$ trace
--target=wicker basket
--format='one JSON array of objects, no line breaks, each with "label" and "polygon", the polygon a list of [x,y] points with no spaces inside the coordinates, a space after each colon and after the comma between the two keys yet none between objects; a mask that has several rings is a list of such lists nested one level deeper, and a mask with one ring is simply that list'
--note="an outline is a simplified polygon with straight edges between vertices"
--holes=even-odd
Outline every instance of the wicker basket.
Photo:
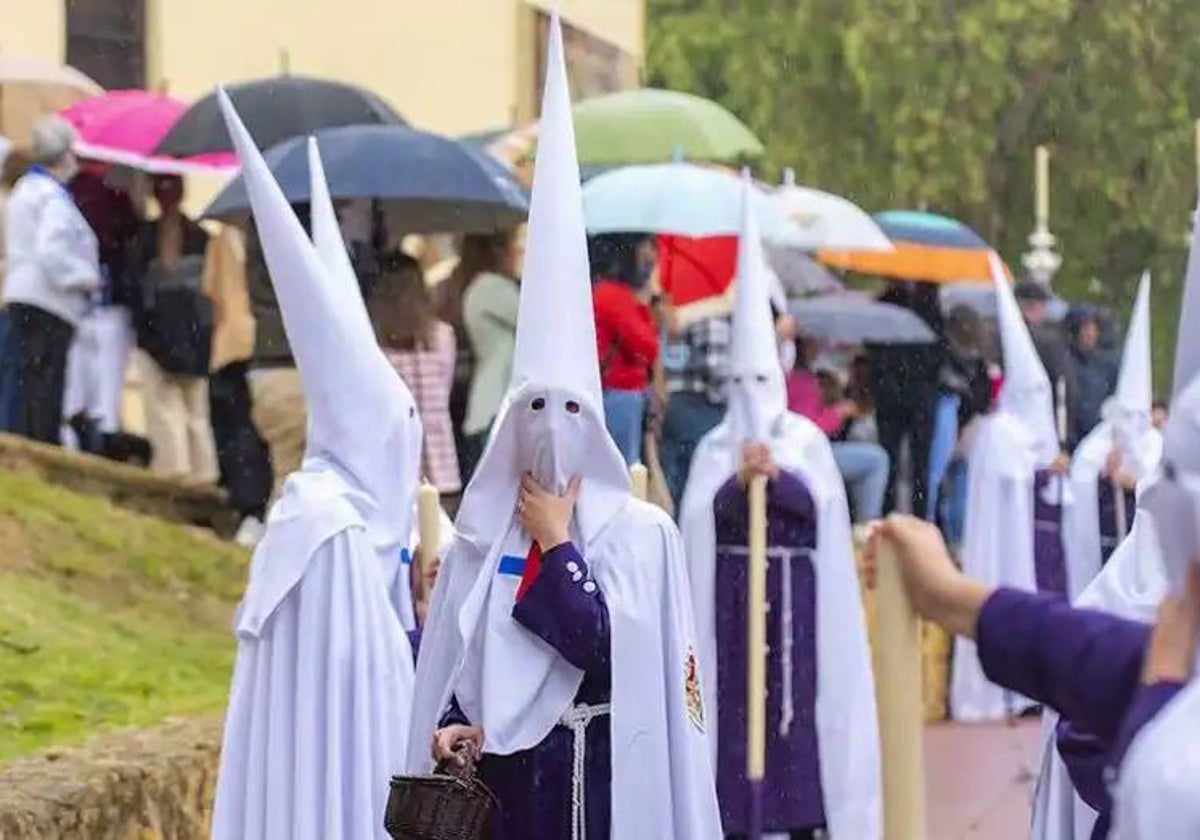
[{"label": "wicker basket", "polygon": [[491,836],[492,817],[497,807],[496,797],[476,775],[474,755],[469,749],[464,755],[465,760],[461,768],[449,761],[439,764],[432,775],[392,777],[384,822],[385,829],[394,840],[488,840]]}]

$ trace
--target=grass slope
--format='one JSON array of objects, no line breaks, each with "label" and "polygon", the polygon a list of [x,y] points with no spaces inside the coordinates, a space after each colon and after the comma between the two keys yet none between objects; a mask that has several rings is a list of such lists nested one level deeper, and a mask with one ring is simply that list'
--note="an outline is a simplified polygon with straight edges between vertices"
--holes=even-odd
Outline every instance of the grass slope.
[{"label": "grass slope", "polygon": [[220,710],[226,698],[234,648],[230,625],[232,610],[244,584],[246,560],[244,553],[197,529],[186,528],[123,510],[100,498],[81,495],[26,477],[0,472],[0,763],[46,746],[73,742],[102,729],[155,723],[170,715]]}]

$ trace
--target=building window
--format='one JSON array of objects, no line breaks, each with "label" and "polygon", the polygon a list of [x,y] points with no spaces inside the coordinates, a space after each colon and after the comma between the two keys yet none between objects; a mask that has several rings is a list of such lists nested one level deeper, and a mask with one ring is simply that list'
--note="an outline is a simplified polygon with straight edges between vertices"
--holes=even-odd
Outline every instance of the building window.
[{"label": "building window", "polygon": [[68,64],[82,71],[106,89],[144,88],[146,83],[145,16],[145,0],[65,0],[66,40],[66,59]]},{"label": "building window", "polygon": [[[562,21],[564,55],[573,102],[578,102],[595,96],[636,86],[638,79],[638,65],[635,58],[611,43]],[[539,10],[537,14],[534,71],[533,102],[540,103],[545,71],[544,62],[548,43],[550,16]]]}]

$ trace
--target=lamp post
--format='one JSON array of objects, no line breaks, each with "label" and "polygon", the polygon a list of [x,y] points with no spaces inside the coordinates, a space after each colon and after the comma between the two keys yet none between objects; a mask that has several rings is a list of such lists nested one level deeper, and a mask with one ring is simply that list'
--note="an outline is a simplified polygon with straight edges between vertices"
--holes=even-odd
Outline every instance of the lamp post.
[{"label": "lamp post", "polygon": [[1049,289],[1054,276],[1061,265],[1062,259],[1056,249],[1057,239],[1048,228],[1049,204],[1049,150],[1044,146],[1039,145],[1035,152],[1035,228],[1028,238],[1030,249],[1022,256],[1022,263],[1031,279]]}]

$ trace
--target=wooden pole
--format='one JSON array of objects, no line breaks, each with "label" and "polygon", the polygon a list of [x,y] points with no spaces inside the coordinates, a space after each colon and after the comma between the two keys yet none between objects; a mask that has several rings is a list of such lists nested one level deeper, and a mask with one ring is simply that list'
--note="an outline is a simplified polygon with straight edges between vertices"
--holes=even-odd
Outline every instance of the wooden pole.
[{"label": "wooden pole", "polygon": [[875,596],[876,635],[874,668],[881,746],[885,840],[914,840],[926,837],[924,775],[922,742],[923,722],[920,624],[907,595],[894,551],[886,541],[880,541]]},{"label": "wooden pole", "polygon": [[426,479],[418,490],[418,529],[420,544],[418,548],[416,560],[419,581],[418,590],[422,597],[427,597],[425,590],[428,570],[437,555],[440,542],[440,498],[437,489]]},{"label": "wooden pole", "polygon": [[748,638],[747,685],[747,776],[751,789],[751,797],[748,834],[751,840],[759,840],[762,833],[762,785],[765,774],[766,719],[766,580],[767,576],[766,539],[767,524],[766,507],[767,476],[757,475],[750,480],[748,491],[749,512],[747,627]]},{"label": "wooden pole", "polygon": [[644,501],[648,500],[649,490],[649,475],[647,467],[643,464],[639,462],[634,464],[630,468],[630,473],[631,491],[635,498]]}]

